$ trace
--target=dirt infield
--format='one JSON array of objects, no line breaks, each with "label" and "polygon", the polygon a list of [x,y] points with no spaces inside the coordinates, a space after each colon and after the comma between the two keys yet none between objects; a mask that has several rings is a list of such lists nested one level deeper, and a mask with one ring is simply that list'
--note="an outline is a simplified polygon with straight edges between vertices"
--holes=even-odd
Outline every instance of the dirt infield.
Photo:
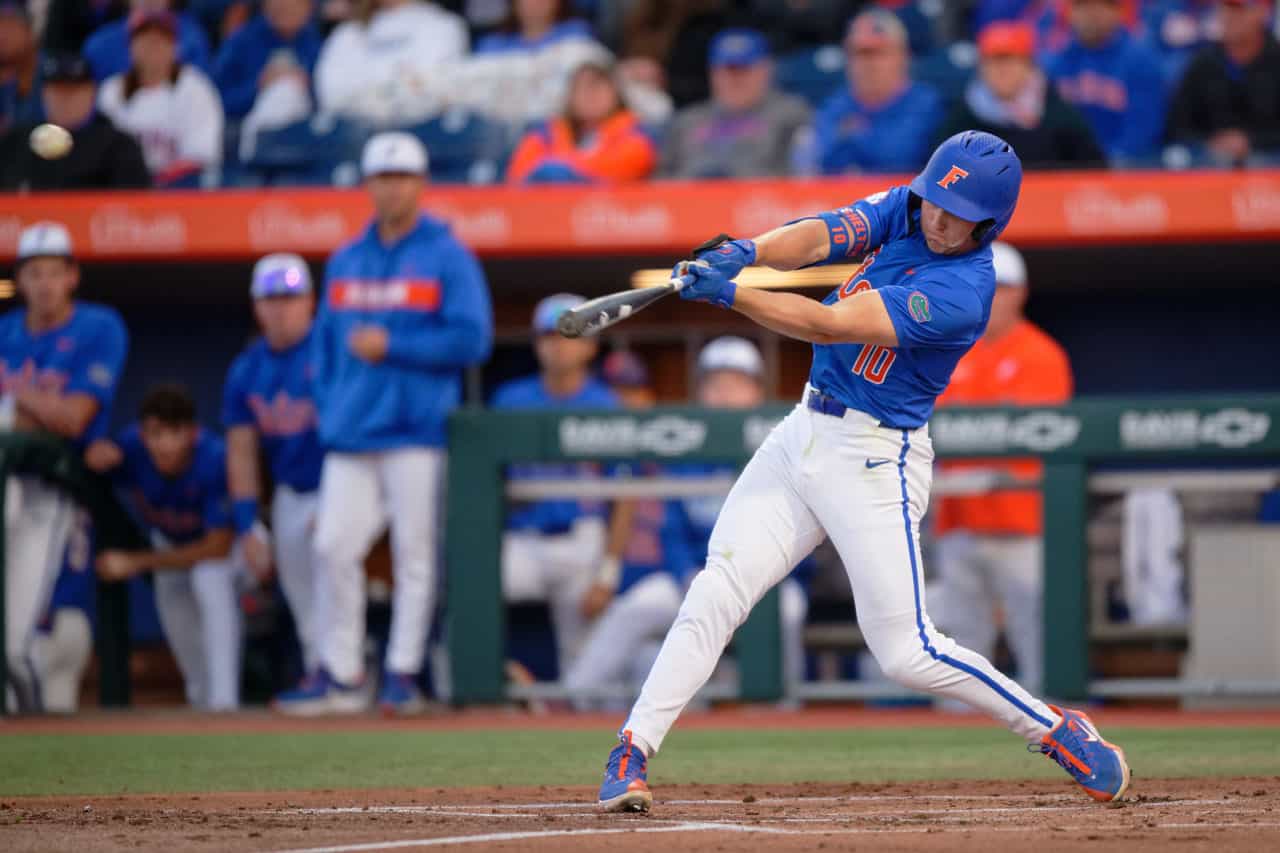
[{"label": "dirt infield", "polygon": [[13,853],[52,850],[92,851],[157,850],[222,851],[365,851],[452,848],[546,851],[650,851],[659,845],[665,853],[692,851],[904,850],[921,851],[1061,850],[1118,851],[1255,851],[1280,849],[1280,778],[1240,778],[1207,780],[1140,780],[1130,800],[1109,806],[1092,803],[1067,782],[941,783],[894,785],[671,786],[657,791],[654,811],[648,816],[599,814],[592,808],[593,789],[576,787],[394,790],[382,791],[10,799],[0,802],[0,848]]}]

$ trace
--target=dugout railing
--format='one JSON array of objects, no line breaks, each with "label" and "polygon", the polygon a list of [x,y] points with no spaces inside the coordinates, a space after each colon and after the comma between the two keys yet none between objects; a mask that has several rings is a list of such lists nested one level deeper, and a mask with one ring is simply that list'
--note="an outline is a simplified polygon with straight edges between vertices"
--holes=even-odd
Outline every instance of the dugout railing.
[{"label": "dugout railing", "polygon": [[[1042,458],[1045,529],[1045,694],[1075,701],[1092,695],[1131,696],[1213,694],[1280,695],[1280,682],[1193,684],[1178,680],[1091,681],[1086,525],[1091,473],[1097,466],[1177,469],[1220,462],[1266,469],[1250,482],[1261,489],[1280,486],[1280,395],[1241,395],[1206,398],[1079,399],[1068,406],[1049,408],[950,408],[937,411],[929,426],[935,452],[942,459]],[[640,412],[594,411],[501,413],[478,410],[460,411],[452,418],[445,541],[448,578],[447,639],[450,647],[452,699],[460,704],[504,701],[516,694],[504,680],[504,614],[499,565],[505,500],[590,493],[594,496],[669,497],[678,486],[672,479],[586,482],[505,483],[505,466],[519,462],[744,463],[789,406],[773,406],[745,413],[668,407]],[[742,699],[768,701],[784,696],[776,590],[760,602],[735,636]],[[884,694],[883,686],[866,691],[820,684],[807,698],[848,698]],[[692,486],[685,480],[683,488],[725,491],[726,483]],[[1238,480],[1224,476],[1227,488]]]}]

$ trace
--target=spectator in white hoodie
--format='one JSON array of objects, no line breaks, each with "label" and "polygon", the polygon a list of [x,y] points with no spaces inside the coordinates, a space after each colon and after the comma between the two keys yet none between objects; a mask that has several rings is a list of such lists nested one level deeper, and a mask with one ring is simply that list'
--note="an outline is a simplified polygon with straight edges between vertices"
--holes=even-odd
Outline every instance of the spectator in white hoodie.
[{"label": "spectator in white hoodie", "polygon": [[202,174],[221,165],[224,119],[220,97],[210,80],[194,66],[179,63],[176,54],[178,19],[170,12],[136,11],[128,21],[131,65],[128,71],[106,79],[98,94],[98,108],[119,128],[137,138],[156,186],[196,186]]},{"label": "spectator in white hoodie", "polygon": [[423,119],[437,110],[440,100],[441,66],[465,57],[468,49],[468,31],[462,18],[433,4],[413,0],[359,0],[355,17],[337,27],[326,41],[315,67],[315,92],[322,112],[383,124],[403,124]]}]

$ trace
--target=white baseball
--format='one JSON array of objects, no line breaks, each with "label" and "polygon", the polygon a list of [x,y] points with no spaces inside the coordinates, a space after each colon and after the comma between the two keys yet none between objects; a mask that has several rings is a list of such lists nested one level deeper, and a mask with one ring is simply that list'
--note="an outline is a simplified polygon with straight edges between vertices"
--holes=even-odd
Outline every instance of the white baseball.
[{"label": "white baseball", "polygon": [[50,123],[44,123],[33,129],[29,138],[30,147],[40,157],[47,160],[61,159],[69,154],[73,145],[73,141],[71,133],[61,126]]}]

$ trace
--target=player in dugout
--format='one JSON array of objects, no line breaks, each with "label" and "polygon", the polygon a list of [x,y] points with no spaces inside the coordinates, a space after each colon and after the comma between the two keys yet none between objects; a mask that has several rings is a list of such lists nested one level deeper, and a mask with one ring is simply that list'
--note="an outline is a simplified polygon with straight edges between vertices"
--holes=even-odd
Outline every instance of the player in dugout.
[{"label": "player in dugout", "polygon": [[[105,435],[129,342],[123,321],[114,309],[74,299],[81,278],[68,229],[56,222],[36,222],[19,233],[14,275],[24,304],[0,316],[0,430],[36,431],[71,440],[78,449]],[[17,709],[31,713],[45,708],[40,667],[33,652],[37,642],[37,625],[50,605],[73,526],[74,505],[70,497],[37,476],[26,474],[9,476],[5,483],[5,636],[8,673]]]}]

